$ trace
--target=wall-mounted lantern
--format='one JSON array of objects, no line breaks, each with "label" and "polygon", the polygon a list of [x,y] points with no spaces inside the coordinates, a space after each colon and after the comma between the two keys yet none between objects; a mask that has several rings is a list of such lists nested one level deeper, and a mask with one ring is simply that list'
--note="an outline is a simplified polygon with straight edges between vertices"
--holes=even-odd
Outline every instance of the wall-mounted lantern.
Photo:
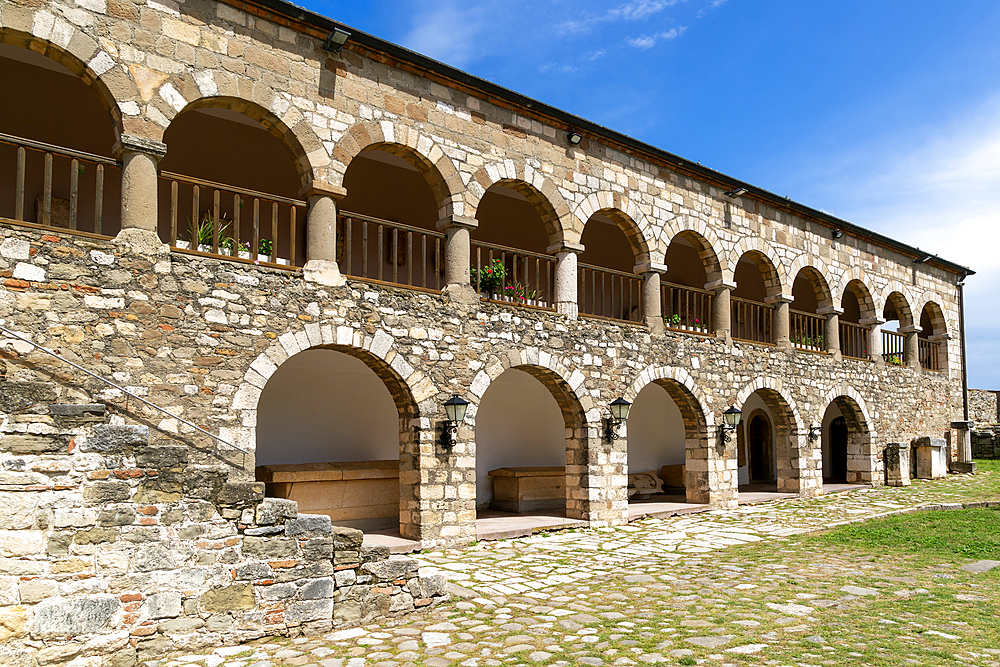
[{"label": "wall-mounted lantern", "polygon": [[729,407],[722,415],[723,421],[720,427],[720,436],[724,442],[731,442],[731,433],[735,431],[741,420],[742,415],[742,411],[734,406]]},{"label": "wall-mounted lantern", "polygon": [[822,425],[814,425],[810,422],[808,437],[809,442],[813,442],[819,438],[821,434],[823,429]]},{"label": "wall-mounted lantern", "polygon": [[340,53],[343,49],[347,41],[351,35],[351,33],[340,28],[334,28],[328,35],[323,44],[324,50],[334,53]]},{"label": "wall-mounted lantern", "polygon": [[619,430],[622,423],[627,419],[631,403],[620,397],[610,403],[609,408],[611,416],[606,419],[605,436],[608,442],[613,442],[619,438]]},{"label": "wall-mounted lantern", "polygon": [[442,445],[445,447],[450,447],[457,441],[458,427],[460,423],[464,420],[469,402],[455,394],[447,401],[443,405],[446,415],[446,419],[442,434]]},{"label": "wall-mounted lantern", "polygon": [[571,129],[567,134],[567,140],[571,145],[576,146],[580,144],[583,138],[579,133]]}]

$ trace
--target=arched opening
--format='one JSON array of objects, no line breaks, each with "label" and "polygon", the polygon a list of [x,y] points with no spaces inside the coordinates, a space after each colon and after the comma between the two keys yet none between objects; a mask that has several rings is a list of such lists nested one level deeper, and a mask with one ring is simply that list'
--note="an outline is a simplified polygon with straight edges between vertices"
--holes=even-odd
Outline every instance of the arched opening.
[{"label": "arched opening", "polygon": [[159,162],[159,234],[175,248],[256,262],[300,266],[305,263],[305,229],[307,206],[299,197],[305,175],[301,173],[300,148],[287,145],[290,133],[281,134],[266,112],[240,100],[217,98],[211,101],[222,106],[191,106],[177,115],[164,133],[167,155]]},{"label": "arched opening", "polygon": [[582,411],[568,387],[550,371],[536,366],[518,366],[506,370],[489,385],[475,412],[476,464],[476,503],[479,519],[486,519],[512,514],[554,518],[566,517],[568,502],[576,484],[567,467],[580,459]]},{"label": "arched opening", "polygon": [[714,331],[712,319],[712,304],[714,293],[704,289],[710,278],[719,276],[718,259],[708,242],[695,232],[683,231],[673,237],[665,255],[667,270],[661,278],[661,298],[664,321],[667,328],[678,331],[689,331],[708,334]]},{"label": "arched opening", "polygon": [[819,314],[821,305],[828,308],[831,304],[830,290],[824,278],[815,268],[807,266],[801,269],[796,276],[792,288],[793,301],[790,305],[789,332],[790,341],[795,348],[817,352],[825,352],[828,346],[824,340],[826,317]]},{"label": "arched opening", "polygon": [[550,238],[555,229],[556,214],[551,205],[540,192],[523,181],[503,180],[492,185],[481,198],[476,215],[478,227],[471,232],[472,286],[486,299],[503,301],[524,306],[554,307],[555,272],[556,258],[547,253]]},{"label": "arched opening", "polygon": [[761,343],[774,343],[773,319],[774,307],[766,302],[767,297],[781,289],[776,270],[767,257],[759,251],[748,251],[738,261],[734,274],[736,285],[731,297],[731,314],[732,338],[743,341]]},{"label": "arched opening", "polygon": [[912,326],[912,317],[909,306],[904,296],[898,292],[892,292],[887,299],[882,314],[885,322],[882,326],[882,352],[885,362],[890,365],[903,366],[909,361],[906,354],[905,334],[900,332],[900,328]]},{"label": "arched opening", "polygon": [[875,310],[871,294],[865,285],[860,280],[854,279],[847,284],[842,298],[841,305],[843,312],[839,317],[840,350],[843,356],[855,359],[870,359],[869,344],[869,328],[861,323],[863,317],[869,322],[875,317]]},{"label": "arched opening", "polygon": [[825,487],[845,484],[876,483],[880,478],[877,468],[877,454],[870,428],[857,402],[848,396],[842,395],[832,399],[824,413],[821,438],[823,481]]},{"label": "arched opening", "polygon": [[629,502],[643,507],[630,507],[630,515],[639,515],[654,510],[649,504],[686,502],[705,503],[709,501],[708,480],[706,476],[709,444],[706,422],[697,399],[678,381],[661,378],[643,387],[635,397],[627,421],[628,490]]},{"label": "arched opening", "polygon": [[[578,259],[578,307],[580,313],[621,320],[639,322],[643,320],[642,295],[642,278],[633,272],[640,249],[636,246],[638,239],[634,224],[620,211],[606,210],[593,214],[586,224],[581,239],[585,249]],[[632,230],[631,240],[625,230]]]},{"label": "arched opening", "polygon": [[0,110],[0,219],[38,224],[62,230],[75,230],[112,237],[120,230],[121,198],[121,172],[113,153],[118,124],[109,107],[109,94],[90,79],[81,77],[85,67],[49,44],[45,56],[21,43],[11,33],[2,32],[0,42],[13,41],[18,43],[0,43],[0,79],[3,83],[4,102]]},{"label": "arched opening", "polygon": [[798,430],[790,407],[783,397],[773,389],[764,388],[754,391],[742,404],[743,419],[737,428],[738,476],[742,501],[756,498],[755,493],[797,493],[801,491],[804,471],[797,467],[800,459]]},{"label": "arched opening", "polygon": [[921,330],[918,334],[918,348],[921,367],[926,370],[943,371],[947,369],[947,330],[943,312],[939,304],[929,300],[924,306],[921,312],[919,325]]},{"label": "arched opening", "polygon": [[398,529],[400,516],[400,456],[409,435],[408,422],[417,411],[405,385],[383,361],[353,348],[313,348],[296,354],[282,363],[267,381],[257,405],[256,450],[257,479],[266,483],[266,496],[297,500],[300,512],[329,515],[335,524],[369,531]]},{"label": "arched opening", "polygon": [[351,162],[342,180],[348,194],[339,204],[338,220],[337,255],[340,268],[344,274],[366,279],[429,289],[440,290],[443,284],[444,268],[444,234],[436,230],[439,208],[434,186],[440,191],[444,186],[435,167],[408,147],[396,144],[375,144],[360,152]]}]

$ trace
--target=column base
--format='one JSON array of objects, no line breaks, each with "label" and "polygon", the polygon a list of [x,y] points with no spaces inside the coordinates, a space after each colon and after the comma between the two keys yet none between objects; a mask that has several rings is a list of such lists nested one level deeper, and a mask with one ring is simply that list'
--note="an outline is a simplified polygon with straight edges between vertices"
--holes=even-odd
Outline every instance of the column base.
[{"label": "column base", "polygon": [[169,246],[162,242],[155,231],[141,228],[123,228],[113,240],[114,245],[128,252],[138,255],[168,255],[170,251]]},{"label": "column base", "polygon": [[340,271],[337,262],[326,260],[308,260],[303,267],[303,275],[306,282],[314,283],[325,286],[334,287],[344,286],[346,280]]},{"label": "column base", "polygon": [[579,319],[579,315],[578,304],[575,302],[557,302],[556,307],[557,312],[572,320],[576,320]]},{"label": "column base", "polygon": [[662,317],[645,317],[645,323],[649,328],[651,333],[655,335],[661,335],[665,333],[665,325]]},{"label": "column base", "polygon": [[470,284],[453,283],[444,286],[442,291],[448,298],[451,302],[468,306],[475,306],[481,301],[480,296]]}]

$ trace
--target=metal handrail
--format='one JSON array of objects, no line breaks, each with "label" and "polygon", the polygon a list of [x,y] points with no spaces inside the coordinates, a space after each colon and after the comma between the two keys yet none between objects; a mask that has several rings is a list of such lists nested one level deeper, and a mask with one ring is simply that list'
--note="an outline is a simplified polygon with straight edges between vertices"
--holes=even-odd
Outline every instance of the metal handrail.
[{"label": "metal handrail", "polygon": [[218,436],[150,402],[107,379],[94,373],[48,349],[0,325],[0,331],[24,342],[64,362],[90,376],[101,381],[152,408],[220,442],[249,456],[250,452],[237,446]]}]

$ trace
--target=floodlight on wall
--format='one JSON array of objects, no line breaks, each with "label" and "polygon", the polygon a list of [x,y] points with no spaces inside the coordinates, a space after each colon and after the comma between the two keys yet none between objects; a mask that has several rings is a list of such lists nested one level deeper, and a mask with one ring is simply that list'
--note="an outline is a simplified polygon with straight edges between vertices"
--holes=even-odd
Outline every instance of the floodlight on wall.
[{"label": "floodlight on wall", "polygon": [[452,446],[457,440],[458,426],[464,419],[469,402],[455,394],[443,404],[446,416],[442,436],[442,445],[446,447]]},{"label": "floodlight on wall", "polygon": [[821,434],[823,429],[822,425],[814,425],[810,422],[808,437],[809,441],[813,442],[819,438]]},{"label": "floodlight on wall", "polygon": [[936,256],[932,254],[925,254],[922,256],[914,259],[913,264],[920,264],[925,263]]},{"label": "floodlight on wall", "polygon": [[843,231],[837,228],[836,228],[832,230],[832,238],[836,240],[842,238],[844,235]]},{"label": "floodlight on wall", "polygon": [[622,423],[627,419],[631,403],[620,396],[609,404],[609,408],[611,416],[606,419],[605,436],[608,442],[613,442],[619,438],[619,430]]},{"label": "floodlight on wall", "polygon": [[329,34],[323,44],[323,49],[333,53],[340,53],[343,49],[347,41],[351,35],[351,33],[339,28],[334,28]]},{"label": "floodlight on wall", "polygon": [[720,436],[724,442],[731,442],[731,433],[735,431],[741,420],[742,415],[742,411],[734,406],[729,407],[722,415],[724,421],[720,425]]},{"label": "floodlight on wall", "polygon": [[731,198],[735,198],[744,195],[749,191],[745,188],[737,188],[730,191],[724,192],[725,196]]},{"label": "floodlight on wall", "polygon": [[581,134],[580,134],[574,130],[570,130],[567,135],[567,139],[571,145],[576,146],[580,144],[583,138]]}]

